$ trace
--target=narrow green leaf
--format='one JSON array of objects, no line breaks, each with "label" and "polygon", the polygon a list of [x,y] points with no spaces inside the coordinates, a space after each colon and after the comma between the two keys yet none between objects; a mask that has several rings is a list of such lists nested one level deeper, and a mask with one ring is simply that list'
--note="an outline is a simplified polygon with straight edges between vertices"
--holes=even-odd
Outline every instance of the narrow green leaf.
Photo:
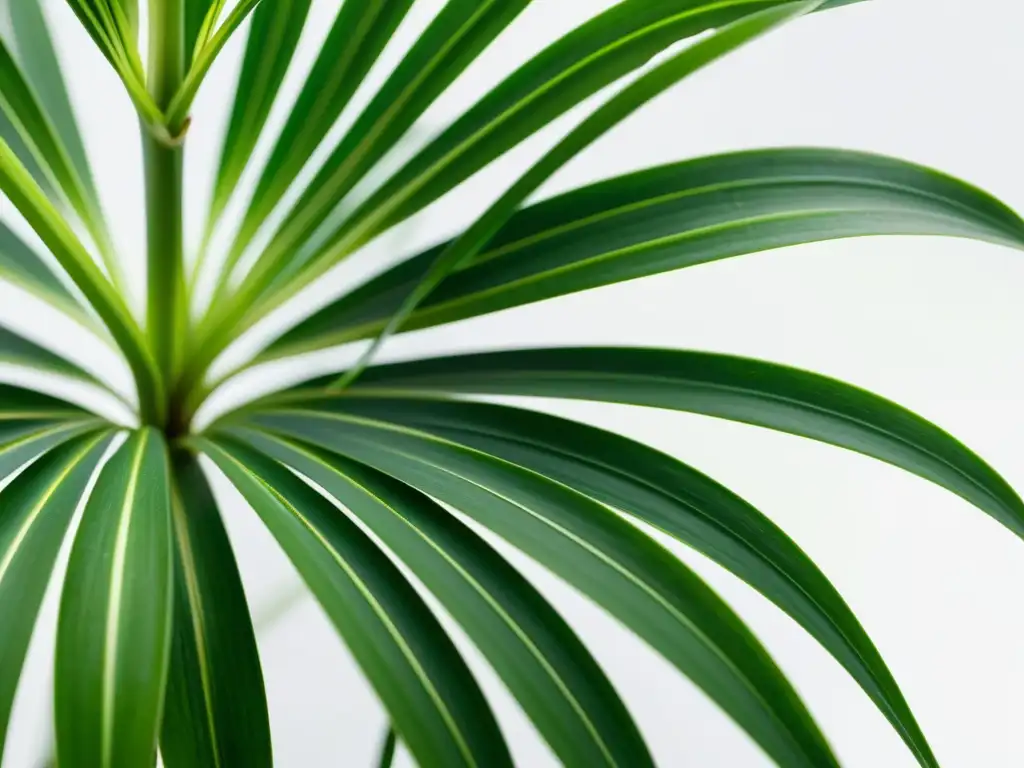
[{"label": "narrow green leaf", "polygon": [[247,164],[260,136],[293,56],[308,15],[311,0],[277,0],[271,3],[264,3],[254,11],[243,61],[235,93],[233,107],[223,143],[214,189],[208,226],[209,231],[217,224]]},{"label": "narrow green leaf", "polygon": [[73,362],[47,349],[0,325],[0,362],[10,363],[45,372],[61,375],[106,388],[105,384]]},{"label": "narrow green leaf", "polygon": [[318,484],[355,515],[429,588],[479,647],[564,765],[588,768],[604,765],[636,767],[653,765],[643,739],[611,684],[574,632],[537,590],[479,536],[423,494],[370,468],[318,449],[271,437],[259,443],[259,447]]},{"label": "narrow green leaf", "polygon": [[[882,234],[952,235],[990,241],[1020,248],[1024,242],[1024,225],[1013,212],[980,190],[938,172],[898,160],[865,153],[823,149],[769,149],[706,157],[628,174],[562,194],[518,212],[484,248],[435,290],[408,319],[402,330],[420,329],[609,284],[743,254],[819,240]],[[322,348],[379,332],[452,243],[435,247],[395,267],[309,318],[269,347],[266,357]]]},{"label": "narrow green leaf", "polygon": [[68,289],[47,262],[8,227],[0,221],[0,279],[8,281],[69,316],[84,326],[93,329],[103,329]]},{"label": "narrow green leaf", "polygon": [[0,141],[0,189],[29,223],[102,319],[125,357],[135,377],[144,418],[162,422],[163,401],[159,395],[162,386],[157,368],[143,336],[123,298],[100,271],[71,228],[55,209],[7,145]]},{"label": "narrow green leaf", "polygon": [[222,0],[184,0],[185,27],[184,48],[186,59],[191,60],[199,51],[202,47],[201,33],[209,12],[215,7],[220,8],[223,4]]},{"label": "narrow green leaf", "polygon": [[[644,101],[677,79],[793,14],[812,8],[814,4],[799,6],[785,0],[726,0],[713,2],[690,0],[626,0],[570,33],[511,76],[410,161],[366,201],[315,252],[290,254],[287,262],[262,263],[249,274],[248,284],[266,286],[287,266],[288,274],[272,289],[276,304],[384,231],[429,205],[461,182],[588,97],[640,67],[677,42],[713,28],[735,22],[742,25],[712,41],[701,41],[660,69],[660,77],[645,76],[643,87],[630,86],[631,97],[621,95],[600,109],[589,120],[520,182],[524,190],[533,178],[544,178],[563,151],[569,157],[595,137],[586,137],[620,109],[629,112]],[[742,23],[743,18],[757,16],[757,21]],[[501,203],[511,203],[511,191]]]},{"label": "narrow green leaf", "polygon": [[430,391],[538,396],[616,402],[693,412],[753,424],[818,440],[878,458],[931,481],[966,499],[1024,538],[1024,503],[994,469],[945,431],[900,406],[871,393],[824,376],[757,360],[703,352],[636,348],[550,348],[438,358],[369,369],[356,387],[369,390]]},{"label": "narrow green leaf", "polygon": [[273,765],[266,697],[253,627],[234,554],[214,498],[197,460],[182,450],[173,454],[174,491],[172,497],[172,518],[176,538],[174,620],[169,677],[160,749],[166,768],[190,768],[194,766],[264,768]]},{"label": "narrow green leaf", "polygon": [[[79,171],[31,85],[22,72],[7,46],[0,39],[0,107],[19,135],[26,148],[30,151],[37,166],[48,178],[53,187],[60,190],[61,197],[55,203],[66,200],[71,209],[84,224],[96,243],[107,267],[118,284],[123,282],[120,266],[113,253],[113,248],[94,189],[80,177]],[[63,82],[51,84],[59,89]]]},{"label": "narrow green leaf", "polygon": [[397,745],[397,737],[394,728],[389,723],[381,748],[378,764],[379,768],[391,768],[395,754]]},{"label": "narrow green leaf", "polygon": [[[336,398],[329,402],[315,401],[316,408],[392,422],[426,431],[517,464],[572,487],[601,502],[620,509],[690,545],[734,573],[778,605],[815,637],[852,675],[888,717],[923,766],[934,768],[938,764],[897,684],[864,629],[829,580],[784,532],[748,503],[703,474],[669,456],[614,433],[533,411],[475,402],[369,396]],[[303,467],[296,468],[325,485]]]},{"label": "narrow green leaf", "polygon": [[778,6],[743,17],[699,41],[639,78],[595,111],[524,174],[461,236],[440,254],[420,281],[407,296],[357,364],[335,386],[344,386],[356,378],[390,336],[400,329],[419,305],[449,274],[472,258],[504,225],[526,199],[569,161],[643,106],[683,79],[783,24],[814,9],[822,0],[812,0]]},{"label": "narrow green leaf", "polygon": [[228,256],[222,279],[226,278],[263,220],[275,207],[317,147],[325,137],[412,6],[412,0],[351,0],[343,3],[318,57],[292,109],[256,186],[238,238]]},{"label": "narrow green leaf", "polygon": [[64,768],[124,768],[154,765],[162,715],[172,629],[173,544],[170,509],[167,448],[161,435],[153,429],[136,431],[105,466],[89,501],[74,542],[61,601],[56,650],[55,711],[58,763]]},{"label": "narrow green leaf", "polygon": [[222,441],[195,440],[196,445],[209,455],[240,491],[280,543],[327,612],[383,702],[404,742],[421,765],[490,767],[512,765],[502,737],[488,705],[450,639],[420,597],[380,549],[338,509],[283,466],[243,446]]},{"label": "narrow green leaf", "polygon": [[0,505],[4,511],[0,518],[0,602],[4,607],[4,630],[0,635],[0,756],[3,752],[6,732],[18,682],[36,619],[65,534],[87,484],[111,439],[110,432],[72,440],[36,461],[0,493]]},{"label": "narrow green leaf", "polygon": [[792,687],[757,640],[730,608],[678,559],[613,511],[564,485],[510,463],[419,431],[358,417],[332,413],[280,411],[252,416],[252,423],[264,429],[305,440],[373,466],[462,511],[524,551],[604,607],[685,674],[728,714],[780,765],[820,768],[838,765],[825,740]]},{"label": "narrow green leaf", "polygon": [[[262,256],[263,261],[273,262],[296,250],[322,224],[341,201],[409,130],[415,122],[496,37],[515,20],[532,0],[450,0],[420,36],[311,181]],[[280,195],[264,198],[257,195],[247,211],[229,257],[228,268],[234,265],[251,242],[265,219],[280,200]]]}]

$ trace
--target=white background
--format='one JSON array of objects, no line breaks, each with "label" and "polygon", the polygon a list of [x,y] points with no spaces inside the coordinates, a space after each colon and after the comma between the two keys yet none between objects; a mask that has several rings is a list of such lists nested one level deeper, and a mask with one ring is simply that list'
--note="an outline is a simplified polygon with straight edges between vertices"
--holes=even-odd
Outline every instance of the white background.
[{"label": "white background", "polygon": [[[811,368],[854,382],[906,404],[961,437],[1018,488],[1024,488],[1024,303],[1024,255],[991,245],[924,238],[879,238],[814,245],[741,258],[562,299],[399,340],[389,355],[528,344],[590,343],[685,347],[745,354]],[[960,499],[900,471],[842,451],[751,428],[682,415],[612,405],[540,405],[636,437],[694,464],[753,501],[806,549],[844,594],[885,656],[944,766],[962,768],[1023,766],[1024,665],[1020,639],[1024,630],[1024,544]],[[1014,0],[878,0],[796,22],[676,88],[560,173],[543,194],[629,169],[713,152],[767,145],[830,145],[898,155],[960,175],[1024,210],[1024,109],[1024,7]],[[384,722],[383,714],[334,632],[310,600],[260,636],[278,765],[286,767],[370,766]],[[683,678],[621,627],[555,579],[517,558],[584,637],[621,690],[662,766],[767,766],[758,749]],[[909,753],[859,689],[799,628],[748,588],[693,554],[676,547],[747,619],[797,685],[846,766],[897,768],[914,765]],[[142,277],[144,235],[137,130],[129,103],[67,8],[58,0],[48,4],[69,61],[74,94],[106,206],[137,283]],[[424,131],[436,130],[529,55],[611,2],[604,0],[538,0],[426,117]],[[362,261],[364,268],[458,229],[581,113],[577,112],[431,209]],[[258,612],[295,588],[295,574],[233,490],[218,482],[250,596]],[[189,159],[190,234],[195,241],[240,49],[236,42],[215,69],[196,106]],[[5,765],[29,768],[44,736],[54,611],[49,600],[23,681]],[[107,370],[111,361],[17,291],[0,287],[0,315],[31,335],[58,334],[86,362]],[[512,700],[470,651],[520,765],[537,768],[556,763]],[[294,95],[338,0],[315,0],[304,55],[289,74],[287,93]],[[374,75],[378,79],[441,3],[421,0]],[[275,112],[274,126],[287,109],[287,99]]]}]

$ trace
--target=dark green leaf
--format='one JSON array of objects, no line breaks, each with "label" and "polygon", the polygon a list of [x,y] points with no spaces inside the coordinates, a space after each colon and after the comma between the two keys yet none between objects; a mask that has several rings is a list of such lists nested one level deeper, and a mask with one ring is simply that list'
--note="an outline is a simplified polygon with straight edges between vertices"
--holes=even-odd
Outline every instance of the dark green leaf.
[{"label": "dark green leaf", "polygon": [[381,748],[378,764],[379,768],[391,768],[396,751],[397,739],[394,728],[389,723]]},{"label": "dark green leaf", "polygon": [[0,756],[3,752],[6,731],[18,682],[38,612],[65,534],[88,482],[110,441],[110,432],[75,439],[52,451],[31,465],[0,493],[0,602],[4,607],[4,630],[0,635]]},{"label": "dark green leaf", "polygon": [[539,592],[479,536],[423,494],[375,470],[318,449],[272,437],[259,443],[261,448],[322,487],[356,516],[430,589],[479,647],[564,765],[591,768],[602,765],[641,767],[654,764],[627,710],[597,664],[577,636]]},{"label": "dark green leaf", "polygon": [[130,768],[154,765],[162,714],[172,629],[173,543],[171,524],[167,450],[162,436],[150,428],[134,433],[105,466],[89,501],[74,542],[61,601],[57,634],[55,716],[59,764],[64,768]]},{"label": "dark green leaf", "polygon": [[511,766],[511,760],[489,707],[450,639],[417,593],[379,548],[331,503],[280,464],[241,445],[220,441],[197,440],[195,444],[211,457],[250,503],[287,553],[325,609],[385,705],[400,736],[421,766]]},{"label": "dark green leaf", "polygon": [[[678,559],[613,511],[564,485],[510,463],[419,431],[357,417],[308,411],[283,411],[253,415],[252,424],[333,450],[377,468],[464,512],[532,557],[604,607],[685,674],[743,728],[779,765],[820,768],[838,765],[825,740],[792,687],[751,632],[721,599]],[[256,439],[259,433],[243,432],[248,439]]]},{"label": "dark green leaf", "polygon": [[[752,585],[800,623],[850,672],[893,724],[924,767],[938,764],[888,668],[859,622],[827,578],[784,532],[748,503],[703,474],[669,456],[619,435],[538,412],[483,403],[422,398],[339,397],[329,402],[316,402],[316,408],[398,423],[420,429],[520,465],[583,492],[597,500],[620,509],[692,546]],[[296,467],[322,484],[303,467]]]},{"label": "dark green leaf", "polygon": [[[626,0],[573,31],[529,62],[490,93],[369,197],[335,233],[313,252],[289,253],[286,265],[279,260],[249,274],[249,284],[268,284],[287,265],[290,283],[274,289],[281,300],[390,227],[416,213],[580,102],[645,64],[680,40],[761,12],[770,14],[759,19],[770,26],[780,20],[770,15],[780,10],[784,18],[798,5],[784,0],[727,0],[721,3],[704,0]],[[697,56],[712,56],[717,46],[703,41],[694,46],[695,51],[675,58],[677,68],[693,68]],[[743,26],[717,40],[728,49],[754,29]],[[682,77],[671,67],[661,70],[663,78]],[[646,81],[656,92],[665,86],[657,78]],[[611,117],[610,104],[601,110],[602,117]],[[643,91],[632,88],[632,97],[642,97]],[[617,99],[616,108],[626,107],[626,102]],[[588,128],[598,127],[592,118]]]},{"label": "dark green leaf", "polygon": [[0,325],[0,362],[11,363],[41,371],[65,376],[89,383],[104,386],[96,378],[74,363],[23,337]]},{"label": "dark green leaf", "polygon": [[215,500],[196,460],[183,450],[173,454],[172,520],[177,544],[175,560],[175,607],[169,679],[160,748],[166,768],[190,768],[194,766],[268,768],[273,764],[266,699],[254,631],[235,558]]},{"label": "dark green leaf", "polygon": [[[864,153],[819,149],[777,149],[713,156],[649,169],[604,181],[543,201],[518,213],[484,249],[436,289],[402,327],[405,331],[425,328],[586,289],[738,255],[811,241],[879,234],[953,235],[1022,247],[1024,226],[1014,213],[983,192],[940,173],[894,159]],[[393,268],[305,321],[270,347],[269,357],[327,346],[378,332],[451,243],[444,243]]]},{"label": "dark green leaf", "polygon": [[[293,251],[321,225],[340,202],[385,154],[396,145],[428,108],[505,28],[524,10],[531,0],[450,0],[420,36],[311,181],[268,247],[263,259],[271,262]],[[247,212],[234,247],[231,264],[239,257],[252,240],[272,206],[257,196]]]},{"label": "dark green leaf", "polygon": [[752,359],[692,351],[632,348],[556,348],[500,352],[432,359],[369,369],[356,386],[374,390],[427,391],[521,395],[618,402],[699,413],[761,426],[806,437],[853,450],[889,462],[957,493],[1018,534],[1024,537],[1024,504],[1010,486],[983,460],[943,430],[898,405],[866,391],[814,373]]}]

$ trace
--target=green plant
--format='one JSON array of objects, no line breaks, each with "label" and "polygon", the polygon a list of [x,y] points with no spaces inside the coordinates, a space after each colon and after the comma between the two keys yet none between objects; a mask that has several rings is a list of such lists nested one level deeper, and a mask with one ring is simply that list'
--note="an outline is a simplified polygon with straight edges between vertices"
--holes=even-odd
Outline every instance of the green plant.
[{"label": "green plant", "polygon": [[[643,520],[709,556],[767,596],[818,640],[865,690],[924,767],[938,762],[881,657],[839,594],[799,548],[755,508],[694,468],[623,437],[537,412],[466,399],[466,395],[527,395],[624,403],[700,413],[809,437],[885,460],[955,492],[1022,536],[1024,504],[992,468],[942,430],[882,398],[822,376],[763,362],[702,352],[656,349],[523,349],[378,365],[372,357],[390,336],[628,279],[791,244],[874,234],[938,234],[1024,246],[1024,221],[989,195],[947,176],[891,158],[825,149],[766,150],[703,158],[639,171],[527,205],[527,199],[569,159],[674,83],[795,17],[849,3],[817,0],[624,0],[538,54],[359,199],[356,190],[456,78],[527,6],[530,0],[449,0],[360,114],[279,224],[266,224],[413,4],[411,0],[346,0],[259,180],[204,311],[191,313],[196,273],[186,274],[182,236],[183,156],[195,92],[228,38],[252,12],[252,25],[219,167],[203,257],[261,135],[305,21],[311,0],[168,0],[149,2],[148,67],[141,62],[137,0],[66,0],[124,83],[142,122],[149,235],[146,320],[133,316],[39,0],[7,0],[10,34],[0,46],[0,186],[61,267],[53,267],[7,229],[0,229],[0,274],[94,331],[122,353],[136,381],[138,422],[113,450],[124,429],[62,398],[10,385],[0,387],[0,475],[13,478],[0,492],[0,724],[0,751],[29,638],[62,542],[95,473],[63,583],[56,651],[55,726],[61,768],[153,766],[158,746],[166,766],[263,766],[272,763],[267,711],[253,629],[230,544],[197,456],[204,453],[234,484],[285,550],[340,632],[394,721],[381,760],[388,763],[397,734],[422,766],[509,765],[509,754],[486,700],[432,612],[365,529],[411,569],[469,634],[566,766],[650,766],[652,759],[624,704],[571,628],[514,568],[438,500],[489,528],[602,605],[695,682],[781,766],[837,765],[825,738],[769,655],[734,613],[691,571],[629,521]],[[198,407],[237,370],[212,380],[209,368],[239,336],[350,255],[426,207],[582,100],[617,82],[621,86],[517,181],[467,231],[360,284],[278,336],[244,367],[356,341],[366,349],[355,366],[243,405],[196,429]],[[0,330],[0,360],[116,392],[105,381],[9,331]]]}]

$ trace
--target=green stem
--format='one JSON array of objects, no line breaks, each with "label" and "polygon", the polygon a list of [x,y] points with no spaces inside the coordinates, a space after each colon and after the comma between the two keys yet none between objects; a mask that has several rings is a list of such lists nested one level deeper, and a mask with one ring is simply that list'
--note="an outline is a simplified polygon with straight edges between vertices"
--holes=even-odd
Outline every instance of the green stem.
[{"label": "green stem", "polygon": [[[148,250],[147,333],[167,390],[170,391],[180,357],[181,333],[187,314],[183,251],[183,213],[182,209],[183,153],[181,145],[168,143],[143,128],[146,187]],[[150,42],[149,87],[156,104],[163,109],[169,104],[184,78],[185,70],[184,32],[185,20],[183,0],[152,0],[150,7]]]}]

